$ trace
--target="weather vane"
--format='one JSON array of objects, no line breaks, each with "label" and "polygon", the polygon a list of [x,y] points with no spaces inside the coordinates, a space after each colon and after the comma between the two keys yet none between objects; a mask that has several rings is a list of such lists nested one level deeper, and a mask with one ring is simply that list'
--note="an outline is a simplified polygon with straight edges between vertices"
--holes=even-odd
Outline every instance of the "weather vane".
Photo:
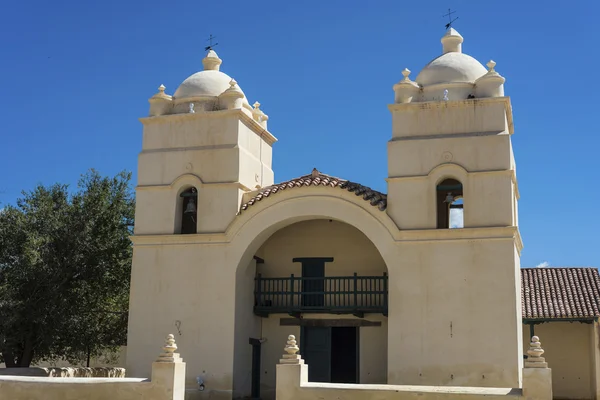
[{"label": "weather vane", "polygon": [[448,17],[449,21],[445,26],[446,29],[448,29],[453,25],[451,24],[459,18],[457,17],[453,19],[452,19],[451,15],[455,13],[457,11],[451,11],[450,7],[447,14],[443,15],[443,17]]},{"label": "weather vane", "polygon": [[213,40],[217,38],[210,34],[209,39],[206,41],[209,41],[209,46],[207,46],[205,47],[205,51],[207,51],[212,50],[214,46],[218,45],[218,43],[214,43],[213,45]]}]

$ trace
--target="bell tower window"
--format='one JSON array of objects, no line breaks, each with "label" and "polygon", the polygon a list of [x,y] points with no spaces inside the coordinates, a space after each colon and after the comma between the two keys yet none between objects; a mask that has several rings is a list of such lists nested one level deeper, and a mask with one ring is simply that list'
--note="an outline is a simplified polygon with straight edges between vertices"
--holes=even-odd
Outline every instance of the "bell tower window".
[{"label": "bell tower window", "polygon": [[452,179],[446,179],[436,186],[437,226],[438,229],[443,229],[464,228],[463,202],[463,189],[462,185],[458,180]]},{"label": "bell tower window", "polygon": [[197,233],[197,191],[195,187],[193,187],[181,193],[182,200],[181,225],[181,234],[193,234]]}]

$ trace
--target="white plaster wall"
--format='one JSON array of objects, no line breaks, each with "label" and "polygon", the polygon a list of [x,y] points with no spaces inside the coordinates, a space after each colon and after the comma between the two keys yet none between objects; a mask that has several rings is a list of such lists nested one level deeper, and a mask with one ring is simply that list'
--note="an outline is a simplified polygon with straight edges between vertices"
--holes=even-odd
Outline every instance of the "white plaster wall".
[{"label": "white plaster wall", "polygon": [[194,118],[163,117],[154,119],[152,123],[144,123],[142,151],[191,148],[210,147],[229,145],[235,145],[238,139],[239,117],[233,114],[206,113]]},{"label": "white plaster wall", "polygon": [[[511,143],[509,134],[504,133],[478,136],[445,137],[433,139],[395,140],[388,142],[388,152],[390,156],[388,164],[388,177],[403,177],[426,176],[438,165],[451,162],[459,165],[470,172],[506,170],[511,169],[510,149]],[[452,159],[445,159],[449,153]]]},{"label": "white plaster wall", "polygon": [[[398,262],[388,266],[390,273],[389,323],[388,334],[391,339],[388,344],[388,384],[399,384],[504,387],[519,387],[522,361],[520,315],[517,311],[520,294],[515,272],[518,255],[512,238],[456,241],[447,240],[398,243]],[[476,348],[485,348],[486,352],[476,352]],[[457,233],[461,230],[451,230],[451,234]],[[490,340],[494,340],[494,346],[489,346]]]},{"label": "white plaster wall", "polygon": [[129,316],[127,367],[128,376],[149,376],[151,364],[159,350],[157,343],[164,342],[164,332],[172,332],[175,336],[179,352],[185,355],[187,375],[186,384],[191,389],[197,388],[196,376],[203,377],[206,387],[206,394],[218,398],[231,398],[232,392],[234,352],[235,269],[227,263],[227,253],[223,246],[208,244],[204,246],[186,244],[163,246],[134,246]]},{"label": "white plaster wall", "polygon": [[392,113],[392,138],[417,136],[495,132],[499,133],[509,130],[508,118],[504,108],[509,106],[507,97],[498,97],[498,98],[427,102],[421,103],[411,103],[395,104],[388,106]]},{"label": "white plaster wall", "polygon": [[149,152],[144,152],[139,155],[138,166],[138,185],[169,185],[183,174],[192,172],[187,169],[188,164],[192,163],[192,169],[205,183],[220,182],[233,182],[237,180],[240,163],[238,148],[232,146],[219,148],[179,150],[160,150]]},{"label": "white plaster wall", "polygon": [[388,336],[388,318],[381,315],[369,315],[365,318],[371,321],[381,321],[381,326],[377,327],[360,327],[360,356],[360,383],[367,384],[383,384],[387,383]]},{"label": "white plaster wall", "polygon": [[136,194],[135,225],[134,230],[135,234],[171,234],[175,233],[175,216],[177,205],[178,190],[169,188],[162,190],[145,190],[137,187]]},{"label": "white plaster wall", "polygon": [[[589,324],[582,324],[578,322],[552,322],[535,325],[535,335],[539,336],[548,366],[552,371],[552,377],[553,395],[555,399],[595,399],[595,369],[593,365],[594,352],[593,343],[593,326]],[[523,353],[526,354],[530,340],[530,325],[523,325]]]},{"label": "white plaster wall", "polygon": [[325,276],[352,276],[355,271],[358,275],[382,276],[388,269],[377,249],[373,244],[364,234],[354,227],[343,222],[325,219],[319,219],[300,222],[286,227],[272,235],[256,253],[266,262],[257,266],[257,271],[265,277],[286,277],[292,275],[301,276],[301,263],[291,262],[296,257],[333,257],[335,261],[325,264]]}]

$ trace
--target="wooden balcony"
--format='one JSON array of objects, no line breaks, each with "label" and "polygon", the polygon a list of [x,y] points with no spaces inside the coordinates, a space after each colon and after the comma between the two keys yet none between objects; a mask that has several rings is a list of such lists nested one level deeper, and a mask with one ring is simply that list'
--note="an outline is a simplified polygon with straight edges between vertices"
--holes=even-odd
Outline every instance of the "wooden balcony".
[{"label": "wooden balcony", "polygon": [[355,272],[353,276],[311,277],[298,277],[294,276],[275,278],[263,278],[259,273],[255,279],[255,293],[254,314],[265,317],[273,313],[283,313],[295,316],[306,313],[352,314],[362,318],[365,313],[380,313],[387,316],[388,308],[388,277],[386,272],[379,276],[358,276]]}]

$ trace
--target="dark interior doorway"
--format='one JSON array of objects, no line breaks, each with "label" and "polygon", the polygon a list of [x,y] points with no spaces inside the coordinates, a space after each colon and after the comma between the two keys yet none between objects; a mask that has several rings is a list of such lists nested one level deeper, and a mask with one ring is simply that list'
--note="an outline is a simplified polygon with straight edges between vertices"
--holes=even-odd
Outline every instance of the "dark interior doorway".
[{"label": "dark interior doorway", "polygon": [[331,350],[332,354],[331,361],[331,383],[358,383],[358,359],[357,344],[358,328],[354,327],[334,327],[332,330],[332,343]]},{"label": "dark interior doorway", "polygon": [[358,346],[359,340],[358,327],[302,327],[301,336],[301,353],[309,367],[309,381],[316,382],[343,383],[359,383],[359,355]]}]

